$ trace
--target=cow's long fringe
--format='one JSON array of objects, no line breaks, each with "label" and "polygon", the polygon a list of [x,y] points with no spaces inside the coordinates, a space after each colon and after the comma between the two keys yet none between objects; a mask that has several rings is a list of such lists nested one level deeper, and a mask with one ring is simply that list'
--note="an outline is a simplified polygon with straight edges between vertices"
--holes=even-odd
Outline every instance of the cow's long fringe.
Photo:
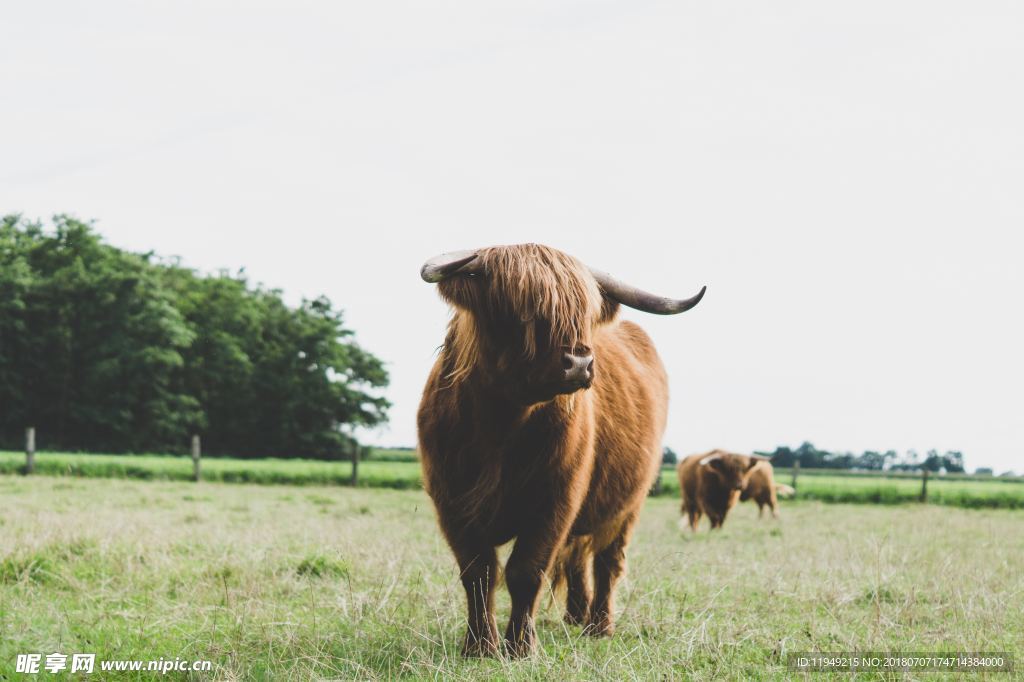
[{"label": "cow's long fringe", "polygon": [[[590,345],[589,332],[602,309],[602,298],[599,286],[585,265],[570,255],[542,245],[524,244],[520,245],[489,247],[478,251],[478,265],[487,283],[483,286],[474,286],[457,278],[442,284],[442,294],[446,288],[465,287],[464,296],[478,299],[474,307],[478,310],[502,311],[524,324],[523,349],[528,360],[537,354],[538,328],[546,329],[551,347],[568,346],[573,348]],[[447,378],[454,383],[465,379],[478,361],[480,339],[475,320],[464,311],[457,310],[449,325],[446,347],[449,358]]]}]

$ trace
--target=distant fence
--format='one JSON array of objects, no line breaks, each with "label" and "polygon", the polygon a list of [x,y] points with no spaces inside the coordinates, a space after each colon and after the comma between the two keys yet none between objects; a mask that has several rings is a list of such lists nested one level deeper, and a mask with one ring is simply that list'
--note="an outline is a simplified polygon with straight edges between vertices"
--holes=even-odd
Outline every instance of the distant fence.
[{"label": "distant fence", "polygon": [[[422,489],[421,470],[414,450],[395,450],[361,447],[346,460],[325,461],[296,458],[261,458],[203,457],[199,442],[194,451],[197,457],[189,457],[191,443],[186,443],[178,455],[141,454],[133,455],[83,454],[37,451],[38,434],[26,432],[24,453],[0,451],[0,474],[35,474],[84,478],[118,478],[169,481],[196,481],[234,483],[376,487],[396,489]],[[796,500],[833,503],[880,504],[913,504],[923,500],[931,504],[970,508],[1024,509],[1024,478],[929,473],[926,480],[921,472],[872,472],[801,468],[798,473]],[[651,492],[656,496],[676,497],[680,494],[674,467],[664,467]],[[775,475],[780,483],[789,481],[794,470],[778,468]]]},{"label": "distant fence", "polygon": [[[801,468],[798,464],[793,467],[775,467],[774,471],[778,479],[798,472],[800,476],[837,476],[879,479],[921,479],[925,470],[907,471],[882,470],[844,469],[820,468]],[[970,481],[1024,483],[1024,476],[1009,476],[985,474],[953,473],[943,473],[929,472],[929,476],[933,479]]]},{"label": "distant fence", "polygon": [[[360,462],[370,458],[373,448],[355,444],[348,457],[351,467],[349,475],[311,477],[322,483],[346,483],[353,486],[361,485],[359,470]],[[26,476],[37,473],[36,448],[36,428],[28,427],[25,433],[25,465],[18,471]],[[99,474],[99,477],[150,478],[163,478],[183,480],[178,471],[157,472],[152,476],[145,475],[145,470],[127,466],[122,468],[119,476],[116,467],[108,471],[113,475]],[[192,465],[189,479],[196,483],[203,480],[201,435],[195,434],[191,436],[189,452]],[[287,482],[247,477],[236,472],[226,472],[216,469],[212,476],[207,477],[217,481],[248,482]],[[87,476],[91,475],[81,468],[77,469],[69,466],[65,474]],[[415,461],[415,455],[399,458],[392,455],[389,459],[396,461]],[[121,455],[127,462],[135,455]],[[251,462],[256,460],[237,459],[237,462]],[[54,473],[51,469],[45,473]],[[173,454],[166,457],[173,459]],[[97,458],[105,456],[96,454]],[[282,463],[289,459],[281,459]]]}]

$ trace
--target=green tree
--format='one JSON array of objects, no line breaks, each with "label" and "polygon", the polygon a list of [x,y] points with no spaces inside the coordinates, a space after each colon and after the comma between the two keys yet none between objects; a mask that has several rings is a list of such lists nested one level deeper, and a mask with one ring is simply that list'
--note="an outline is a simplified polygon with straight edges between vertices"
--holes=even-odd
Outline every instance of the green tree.
[{"label": "green tree", "polygon": [[27,413],[24,374],[20,369],[27,360],[27,355],[30,348],[26,325],[26,299],[33,285],[33,273],[26,259],[27,246],[31,239],[20,226],[20,218],[16,216],[5,216],[0,222],[0,438],[7,440],[14,435],[5,431],[18,428],[11,425],[26,423]]},{"label": "green tree", "polygon": [[103,244],[88,225],[64,216],[56,217],[52,236],[45,234],[38,222],[22,226],[8,218],[4,226],[21,232],[20,255],[31,273],[29,286],[23,292],[19,309],[6,316],[4,326],[19,328],[22,341],[16,345],[19,362],[4,362],[4,371],[18,375],[15,383],[21,387],[4,430],[18,433],[27,423],[39,427],[41,442],[52,447],[115,450],[168,447],[181,441],[188,422],[196,419],[196,401],[172,391],[176,373],[182,369],[180,350],[190,344],[191,336],[167,292],[162,289],[146,256],[128,254]]},{"label": "green tree", "polygon": [[202,276],[174,262],[162,262],[150,254],[132,254],[105,244],[89,225],[65,216],[55,217],[52,231],[9,215],[0,225],[0,439],[8,447],[17,447],[26,425],[38,427],[41,447],[109,451],[173,451],[183,449],[191,432],[203,433],[206,452],[250,456],[295,456],[339,458],[352,449],[351,428],[384,422],[389,404],[379,393],[389,380],[382,362],[355,343],[340,314],[325,297],[307,301],[295,309],[285,305],[280,293],[250,286],[241,275]]},{"label": "green tree", "polygon": [[943,466],[948,473],[961,473],[965,472],[964,460],[962,452],[957,451],[946,451],[943,456]]}]

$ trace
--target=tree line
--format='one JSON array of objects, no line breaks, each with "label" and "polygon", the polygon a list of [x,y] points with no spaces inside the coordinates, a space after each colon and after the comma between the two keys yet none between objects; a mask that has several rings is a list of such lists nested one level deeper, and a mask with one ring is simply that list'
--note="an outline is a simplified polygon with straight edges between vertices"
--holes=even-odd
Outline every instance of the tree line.
[{"label": "tree line", "polygon": [[961,473],[965,471],[963,454],[958,451],[947,451],[941,453],[937,450],[930,450],[922,456],[916,450],[909,450],[901,455],[894,450],[880,451],[868,451],[858,454],[847,452],[831,452],[819,449],[809,442],[805,442],[796,449],[784,446],[777,447],[773,452],[759,453],[771,456],[773,465],[779,467],[792,467],[798,460],[801,468],[813,468],[908,471],[919,471],[923,469],[934,472],[945,471],[949,473]]},{"label": "tree line", "polygon": [[[894,450],[880,451],[868,451],[858,454],[847,452],[831,452],[819,449],[809,442],[805,442],[800,446],[794,449],[787,446],[779,446],[773,451],[756,453],[770,456],[773,466],[785,468],[793,467],[798,461],[801,468],[852,469],[878,471],[886,470],[901,471],[918,471],[925,469],[934,472],[945,471],[949,473],[961,473],[965,471],[963,454],[958,451],[948,451],[941,453],[936,450],[930,450],[923,456],[913,449],[901,455]],[[676,464],[678,460],[676,453],[670,448],[666,447],[663,452],[663,464]]]},{"label": "tree line", "polygon": [[0,448],[20,448],[26,426],[37,427],[41,449],[113,452],[180,452],[193,432],[202,434],[204,454],[342,459],[353,449],[352,427],[383,423],[390,403],[379,392],[389,381],[383,362],[357,344],[340,311],[324,296],[289,307],[279,291],[251,284],[242,273],[203,275],[173,259],[128,252],[105,243],[90,225],[68,216],[55,216],[50,227],[12,215],[0,219]]}]

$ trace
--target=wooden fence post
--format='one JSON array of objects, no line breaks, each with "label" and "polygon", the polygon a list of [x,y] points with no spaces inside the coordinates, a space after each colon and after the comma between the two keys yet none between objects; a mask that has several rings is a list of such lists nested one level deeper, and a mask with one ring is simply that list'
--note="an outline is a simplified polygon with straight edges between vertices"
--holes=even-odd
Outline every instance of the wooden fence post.
[{"label": "wooden fence post", "polygon": [[362,449],[358,444],[354,444],[352,451],[352,472],[350,485],[354,486],[358,486],[358,467]]},{"label": "wooden fence post", "polygon": [[927,494],[928,472],[928,468],[922,468],[922,484],[920,496],[920,500],[922,503],[927,502]]},{"label": "wooden fence post", "polygon": [[31,474],[34,472],[35,464],[35,451],[36,447],[35,442],[35,427],[28,427],[26,430],[26,443],[25,447],[26,457],[26,466],[25,468],[26,474]]},{"label": "wooden fence post", "polygon": [[800,460],[796,459],[793,464],[792,471],[792,477],[791,486],[795,491],[797,487],[797,481],[800,468]]},{"label": "wooden fence post", "polygon": [[201,479],[201,470],[200,466],[201,454],[201,443],[199,434],[193,434],[191,441],[191,455],[193,462],[193,480],[198,483]]}]

